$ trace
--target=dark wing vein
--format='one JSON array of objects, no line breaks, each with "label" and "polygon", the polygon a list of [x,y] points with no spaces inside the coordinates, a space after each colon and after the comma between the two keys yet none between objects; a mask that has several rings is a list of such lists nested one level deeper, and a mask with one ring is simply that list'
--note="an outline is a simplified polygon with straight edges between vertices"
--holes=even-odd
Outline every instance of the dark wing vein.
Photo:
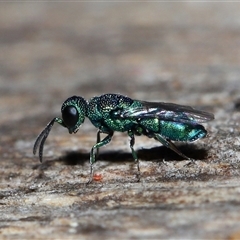
[{"label": "dark wing vein", "polygon": [[185,106],[171,103],[158,102],[154,102],[138,101],[142,103],[142,106],[137,108],[130,108],[121,112],[121,117],[124,118],[143,119],[152,118],[156,118],[161,120],[178,122],[185,123],[193,124],[196,123],[201,123],[209,121],[214,119],[214,115],[210,113],[198,110],[195,109],[189,106]]}]

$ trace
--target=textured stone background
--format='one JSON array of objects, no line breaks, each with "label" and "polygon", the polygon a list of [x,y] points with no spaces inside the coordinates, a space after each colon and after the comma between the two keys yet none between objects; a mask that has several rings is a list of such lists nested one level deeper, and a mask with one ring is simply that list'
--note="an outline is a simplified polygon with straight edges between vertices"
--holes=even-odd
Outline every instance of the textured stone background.
[{"label": "textured stone background", "polygon": [[[100,239],[127,238],[144,239],[171,238],[240,239],[240,186],[239,182],[240,152],[239,124],[240,120],[240,15],[238,3],[133,3],[108,2],[82,3],[54,3],[34,2],[32,3],[0,3],[0,165],[0,228],[1,238],[20,238],[24,239],[43,238],[63,239],[96,238]],[[191,144],[177,144],[186,155],[197,159],[196,164],[185,166],[187,161],[182,159],[153,140],[137,136],[136,141],[142,175],[140,184],[136,182],[136,169],[129,148],[126,134],[116,134],[111,144],[100,150],[99,160],[95,166],[95,172],[103,178],[85,187],[89,171],[89,152],[96,139],[96,130],[87,119],[77,135],[69,135],[67,131],[59,126],[54,126],[45,146],[44,163],[39,165],[38,158],[33,156],[32,147],[37,135],[53,117],[60,116],[60,108],[63,101],[72,95],[80,95],[87,98],[109,92],[121,93],[136,99],[173,102],[195,106],[214,113],[216,120],[205,124],[209,132],[208,138]]]}]

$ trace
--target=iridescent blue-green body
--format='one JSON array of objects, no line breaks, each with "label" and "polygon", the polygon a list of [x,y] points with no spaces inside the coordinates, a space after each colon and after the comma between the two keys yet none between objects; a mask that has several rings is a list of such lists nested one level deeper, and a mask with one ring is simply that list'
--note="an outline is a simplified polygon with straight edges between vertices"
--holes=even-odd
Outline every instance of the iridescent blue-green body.
[{"label": "iridescent blue-green body", "polygon": [[[213,114],[197,110],[191,107],[168,103],[158,102],[149,102],[134,100],[128,97],[118,94],[106,94],[94,97],[88,101],[81,97],[75,96],[67,99],[62,106],[62,118],[54,118],[40,134],[35,142],[33,152],[35,154],[39,145],[39,157],[41,162],[44,143],[55,121],[69,130],[69,133],[76,133],[86,117],[88,117],[93,125],[99,129],[97,136],[97,142],[92,148],[90,153],[91,175],[90,180],[92,179],[93,167],[95,160],[95,151],[110,142],[115,131],[123,132],[127,132],[130,138],[130,146],[134,160],[138,163],[138,170],[140,173],[137,155],[133,147],[135,142],[135,135],[144,135],[150,138],[154,138],[165,146],[170,148],[181,156],[188,159],[183,153],[181,153],[171,141],[193,141],[206,136],[207,132],[203,126],[198,124],[214,119]],[[100,133],[108,134],[104,139],[100,140]]]}]

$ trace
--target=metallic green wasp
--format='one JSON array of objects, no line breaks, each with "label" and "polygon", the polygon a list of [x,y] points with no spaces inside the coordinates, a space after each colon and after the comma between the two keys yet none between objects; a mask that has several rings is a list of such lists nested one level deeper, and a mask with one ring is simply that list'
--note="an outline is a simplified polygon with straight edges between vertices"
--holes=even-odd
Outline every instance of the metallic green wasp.
[{"label": "metallic green wasp", "polygon": [[[192,160],[180,152],[177,148],[171,141],[187,141],[191,142],[206,136],[207,132],[203,126],[198,123],[206,122],[214,119],[214,115],[208,112],[200,111],[188,106],[184,106],[171,103],[155,102],[150,102],[135,100],[119,94],[106,94],[94,97],[88,101],[81,97],[77,96],[69,97],[63,104],[61,110],[62,114],[62,118],[57,117],[51,120],[37,138],[32,151],[35,155],[39,146],[39,158],[42,163],[43,150],[45,141],[52,127],[55,122],[68,129],[69,133],[76,133],[84,121],[87,116],[93,125],[98,128],[97,141],[90,151],[90,181],[92,180],[93,170],[93,164],[95,163],[96,153],[99,148],[109,143],[111,140],[115,131],[123,132],[127,132],[130,139],[130,148],[134,159],[137,164],[138,170],[138,174],[140,174],[139,163],[138,157],[134,149],[135,135],[144,135],[150,138],[153,138],[172,150],[184,158]],[[101,140],[100,133],[108,135]]]}]

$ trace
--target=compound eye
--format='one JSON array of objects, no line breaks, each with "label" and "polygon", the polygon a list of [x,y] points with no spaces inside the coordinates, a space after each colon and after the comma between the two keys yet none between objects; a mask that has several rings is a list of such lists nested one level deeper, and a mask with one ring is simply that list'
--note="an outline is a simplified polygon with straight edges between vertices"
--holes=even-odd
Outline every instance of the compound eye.
[{"label": "compound eye", "polygon": [[79,119],[79,116],[77,110],[74,106],[66,106],[62,111],[62,117],[64,122],[67,127],[74,127],[77,123]]}]

